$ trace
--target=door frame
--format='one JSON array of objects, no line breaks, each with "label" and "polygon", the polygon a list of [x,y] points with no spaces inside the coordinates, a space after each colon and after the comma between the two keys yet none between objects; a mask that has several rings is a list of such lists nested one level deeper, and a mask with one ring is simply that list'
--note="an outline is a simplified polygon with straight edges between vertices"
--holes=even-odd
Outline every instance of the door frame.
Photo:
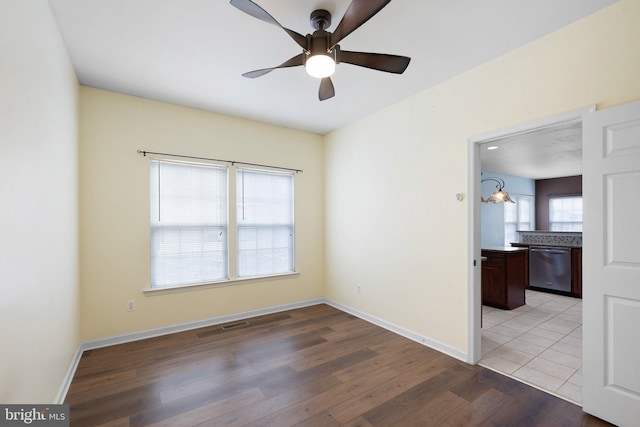
[{"label": "door frame", "polygon": [[481,273],[480,222],[480,185],[481,177],[480,146],[485,143],[505,137],[528,133],[559,124],[582,121],[584,116],[596,111],[596,104],[556,114],[542,118],[475,135],[468,138],[468,219],[468,268],[467,304],[468,308],[467,343],[467,362],[471,364],[477,364],[481,357]]}]

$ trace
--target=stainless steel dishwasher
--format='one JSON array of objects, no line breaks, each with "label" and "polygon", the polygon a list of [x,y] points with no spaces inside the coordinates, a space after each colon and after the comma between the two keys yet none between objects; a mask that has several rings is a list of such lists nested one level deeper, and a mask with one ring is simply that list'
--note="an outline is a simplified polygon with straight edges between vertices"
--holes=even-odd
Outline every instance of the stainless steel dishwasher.
[{"label": "stainless steel dishwasher", "polygon": [[529,253],[530,260],[529,271],[529,286],[563,292],[571,292],[571,248],[553,247],[531,246]]}]

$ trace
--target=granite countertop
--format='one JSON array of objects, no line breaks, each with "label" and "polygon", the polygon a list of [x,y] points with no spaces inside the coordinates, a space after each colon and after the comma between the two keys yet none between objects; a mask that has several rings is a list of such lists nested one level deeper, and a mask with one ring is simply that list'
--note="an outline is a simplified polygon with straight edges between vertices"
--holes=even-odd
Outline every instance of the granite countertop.
[{"label": "granite countertop", "polygon": [[582,248],[582,246],[580,245],[563,244],[543,243],[528,243],[512,242],[511,244],[517,247],[526,248],[528,248],[532,246],[543,247],[557,247],[578,248]]},{"label": "granite countertop", "polygon": [[482,250],[486,250],[504,252],[515,252],[519,251],[528,250],[528,247],[522,247],[502,246],[496,246],[492,247],[484,247],[480,249]]},{"label": "granite countertop", "polygon": [[572,235],[581,236],[583,232],[579,231],[562,231],[542,230],[517,230],[518,233],[537,234],[541,234],[562,235]]}]

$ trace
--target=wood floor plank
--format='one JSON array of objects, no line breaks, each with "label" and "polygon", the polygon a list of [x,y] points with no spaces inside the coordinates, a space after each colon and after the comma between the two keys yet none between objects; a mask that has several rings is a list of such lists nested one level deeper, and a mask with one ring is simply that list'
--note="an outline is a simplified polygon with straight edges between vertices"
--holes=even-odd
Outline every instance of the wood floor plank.
[{"label": "wood floor plank", "polygon": [[[365,391],[334,406],[328,410],[338,421],[345,423],[352,419],[367,413],[372,410],[382,405],[415,386],[426,379],[441,373],[446,370],[433,360],[426,360],[413,364],[404,365],[412,367],[403,371],[398,371],[399,375],[387,382]],[[394,369],[393,363],[386,368]]]},{"label": "wood floor plank", "polygon": [[379,405],[363,414],[364,418],[376,426],[398,426],[403,424],[400,421],[408,414],[418,409],[427,402],[437,399],[439,395],[446,392],[449,388],[464,379],[469,374],[473,367],[469,367],[456,364],[453,368],[444,370],[389,400],[383,404]]},{"label": "wood floor plank", "polygon": [[162,420],[148,425],[150,427],[187,427],[203,423],[213,423],[212,419],[234,411],[241,410],[247,406],[255,404],[265,399],[265,397],[259,389],[252,389],[242,393],[204,405],[183,413]]},{"label": "wood floor plank", "polygon": [[340,427],[340,425],[330,414],[324,411],[295,424],[291,427]]},{"label": "wood floor plank", "polygon": [[471,426],[609,426],[605,422],[582,412],[580,407],[479,366],[469,365],[324,304],[246,319],[248,324],[227,330],[218,325],[87,351],[83,354],[65,400],[70,406],[71,426],[106,427],[245,426],[296,427]]},{"label": "wood floor plank", "polygon": [[477,369],[470,375],[451,388],[450,390],[460,396],[470,401],[474,401],[501,382],[504,376],[487,369]]},{"label": "wood floor plank", "polygon": [[318,347],[313,349],[307,353],[308,355],[298,359],[291,361],[290,366],[297,371],[300,372],[320,366],[342,357],[344,357],[359,351],[368,351],[374,353],[367,346],[356,340],[352,343],[341,346],[336,346],[332,344],[327,346]]},{"label": "wood floor plank", "polygon": [[150,406],[131,415],[130,422],[132,427],[145,426],[172,417],[184,414],[194,409],[199,408],[217,400],[221,400],[254,388],[256,384],[267,383],[296,375],[295,371],[288,367],[282,367],[245,379],[232,383],[228,383],[199,393],[193,394],[181,399],[158,405],[152,407]]},{"label": "wood floor plank", "polygon": [[472,404],[453,393],[447,391],[436,395],[431,399],[421,405],[417,405],[415,409],[406,412],[399,422],[392,425],[400,425],[408,427],[421,427],[425,425],[441,426],[446,424],[447,421],[455,417],[462,411],[468,410]]},{"label": "wood floor plank", "polygon": [[86,394],[87,391],[93,390],[99,387],[112,387],[117,384],[125,382],[128,383],[136,378],[137,373],[135,369],[124,369],[122,370],[114,371],[99,375],[95,375],[88,377],[78,379],[71,384],[68,391],[68,395],[81,394]]},{"label": "wood floor plank", "polygon": [[387,369],[393,369],[394,372],[400,373],[402,371],[399,367],[389,368],[389,366],[402,357],[410,357],[412,353],[419,353],[422,355],[422,349],[413,345],[404,345],[400,344],[395,348],[385,352],[376,351],[377,356],[352,365],[340,370],[336,371],[333,375],[342,381],[347,382],[365,376],[370,376],[371,372],[382,372]]},{"label": "wood floor plank", "polygon": [[124,417],[119,419],[110,421],[104,424],[95,427],[128,427],[130,426],[129,421],[129,417]]},{"label": "wood floor plank", "polygon": [[[470,425],[472,422],[480,424],[495,416],[497,412],[508,410],[511,406],[516,404],[517,399],[514,397],[490,388],[473,400],[471,402],[471,407],[466,411],[462,411],[456,416],[451,418],[453,422],[460,425]],[[455,422],[459,419],[459,423]]]},{"label": "wood floor plank", "polygon": [[277,413],[289,407],[334,387],[337,383],[331,382],[327,387],[327,378],[320,378],[310,382],[305,382],[302,386],[294,388],[288,387],[282,392],[243,409],[219,416],[211,420],[211,423],[205,423],[201,426],[217,426],[234,427],[245,426],[257,420],[264,419],[272,414]]},{"label": "wood floor plank", "polygon": [[114,420],[128,417],[140,410],[148,408],[154,408],[160,406],[160,397],[153,392],[153,386],[144,386],[77,404],[72,404],[73,400],[68,402],[73,408],[70,412],[70,419],[74,427],[79,426],[93,426],[107,423]]},{"label": "wood floor plank", "polygon": [[362,417],[358,417],[346,423],[342,423],[341,426],[344,427],[375,427]]},{"label": "wood floor plank", "polygon": [[[303,423],[306,419],[315,417],[347,399],[353,396],[361,394],[377,386],[379,386],[391,381],[398,375],[397,371],[390,369],[385,371],[379,370],[375,376],[371,376],[361,377],[355,380],[337,385],[322,392],[314,393],[312,397],[298,403],[269,416],[250,424],[246,427],[256,427],[266,423],[268,425],[285,425]],[[330,417],[335,420],[334,416]]]},{"label": "wood floor plank", "polygon": [[[261,361],[271,359],[287,353],[294,352],[326,342],[326,339],[321,336],[317,331],[293,335],[280,339],[276,339],[264,344],[240,350],[234,352],[234,356],[239,360]],[[330,328],[322,328],[324,330]]]}]

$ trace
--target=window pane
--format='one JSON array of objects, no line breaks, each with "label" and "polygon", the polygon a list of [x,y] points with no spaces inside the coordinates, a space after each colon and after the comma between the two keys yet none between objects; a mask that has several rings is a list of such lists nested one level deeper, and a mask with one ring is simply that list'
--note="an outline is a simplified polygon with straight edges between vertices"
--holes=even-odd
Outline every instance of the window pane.
[{"label": "window pane", "polygon": [[518,235],[517,231],[531,230],[532,196],[510,194],[515,203],[504,203],[504,245],[509,247],[511,242],[518,242]]},{"label": "window pane", "polygon": [[181,227],[152,227],[152,246],[152,287],[162,287],[186,284],[203,283],[207,281],[218,280],[226,277],[226,265],[225,261],[226,245],[226,237],[224,231],[218,227]]},{"label": "window pane", "polygon": [[517,222],[518,216],[518,206],[519,206],[518,202],[517,197],[513,196],[516,200],[516,204],[510,203],[504,203],[504,208],[505,222],[513,223]]},{"label": "window pane", "polygon": [[530,197],[518,197],[518,223],[530,223],[531,219],[531,201]]},{"label": "window pane", "polygon": [[151,287],[156,288],[211,282],[227,278],[227,168],[159,161],[151,161],[151,210]]},{"label": "window pane", "polygon": [[518,240],[518,235],[517,235],[515,223],[505,223],[505,246],[510,246],[511,241],[512,242],[517,242]]},{"label": "window pane", "polygon": [[549,203],[549,218],[550,230],[555,231],[582,231],[582,196],[576,197],[568,197],[550,198]]},{"label": "window pane", "polygon": [[289,174],[267,172],[248,169],[237,169],[237,213],[238,235],[238,277],[246,277],[290,272],[294,272],[294,231],[293,194],[293,175]]}]

